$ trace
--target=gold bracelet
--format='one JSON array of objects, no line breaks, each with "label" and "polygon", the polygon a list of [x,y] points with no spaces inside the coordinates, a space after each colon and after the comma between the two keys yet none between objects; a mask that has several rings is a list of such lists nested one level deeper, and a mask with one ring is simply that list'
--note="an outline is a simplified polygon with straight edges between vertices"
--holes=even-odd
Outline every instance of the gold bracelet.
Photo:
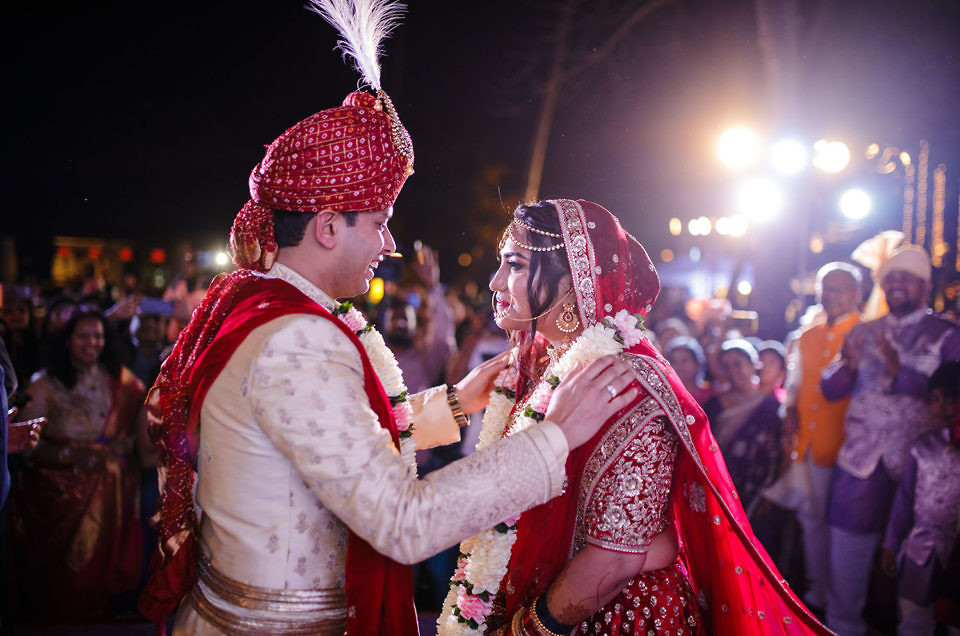
[{"label": "gold bracelet", "polygon": [[561,636],[563,635],[550,630],[544,626],[537,612],[536,608],[540,597],[537,597],[531,604],[529,610],[529,614],[537,630],[546,636]]},{"label": "gold bracelet", "polygon": [[512,636],[528,636],[523,624],[524,612],[528,610],[521,606],[519,610],[513,616],[511,624]]},{"label": "gold bracelet", "polygon": [[461,429],[465,427],[470,423],[467,417],[463,412],[455,386],[448,386],[447,391],[447,402],[453,417]]}]

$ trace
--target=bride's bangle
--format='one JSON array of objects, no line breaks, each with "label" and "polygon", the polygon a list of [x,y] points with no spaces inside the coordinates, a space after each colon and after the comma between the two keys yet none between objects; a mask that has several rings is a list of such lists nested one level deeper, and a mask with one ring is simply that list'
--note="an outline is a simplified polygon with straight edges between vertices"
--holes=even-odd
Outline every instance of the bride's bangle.
[{"label": "bride's bangle", "polygon": [[539,631],[549,636],[561,636],[564,634],[568,634],[574,629],[575,625],[569,625],[561,622],[554,617],[550,612],[546,602],[545,594],[541,594],[530,607],[530,614],[534,624]]}]

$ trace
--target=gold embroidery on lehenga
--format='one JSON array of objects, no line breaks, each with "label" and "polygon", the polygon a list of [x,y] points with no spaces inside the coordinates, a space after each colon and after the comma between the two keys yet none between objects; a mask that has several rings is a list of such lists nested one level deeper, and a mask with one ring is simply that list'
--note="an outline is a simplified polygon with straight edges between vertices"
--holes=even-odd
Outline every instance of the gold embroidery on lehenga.
[{"label": "gold embroidery on lehenga", "polygon": [[678,450],[678,442],[657,401],[648,395],[610,427],[588,459],[582,476],[576,533],[573,548],[574,554],[590,543],[618,551],[644,553],[651,540],[668,526],[669,520],[666,510],[669,503],[673,469]]}]

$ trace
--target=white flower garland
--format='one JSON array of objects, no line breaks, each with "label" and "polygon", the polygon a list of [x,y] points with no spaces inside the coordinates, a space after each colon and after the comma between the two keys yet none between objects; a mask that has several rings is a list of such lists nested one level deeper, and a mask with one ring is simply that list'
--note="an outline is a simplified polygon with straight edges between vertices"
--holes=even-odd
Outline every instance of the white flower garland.
[{"label": "white flower garland", "polygon": [[[526,429],[544,419],[554,390],[574,369],[609,354],[617,354],[639,342],[643,337],[642,317],[622,310],[615,315],[585,329],[556,363],[548,367],[542,380],[526,402],[525,408],[508,432],[506,428],[516,394],[518,375],[514,363],[516,352],[511,355],[511,364],[497,376],[484,419],[477,450],[481,450],[504,437]],[[451,588],[444,602],[438,625],[438,636],[474,636],[484,633],[487,627],[486,620],[490,614],[502,580],[506,574],[513,546],[516,540],[518,515],[462,542],[456,570],[451,579]]]},{"label": "white flower garland", "polygon": [[416,477],[416,461],[415,457],[416,445],[412,437],[413,429],[413,412],[407,397],[408,392],[403,380],[402,373],[394,355],[379,332],[367,323],[365,316],[348,301],[336,306],[332,313],[357,335],[367,354],[373,368],[389,398],[400,438],[400,452],[410,468],[412,476]]}]

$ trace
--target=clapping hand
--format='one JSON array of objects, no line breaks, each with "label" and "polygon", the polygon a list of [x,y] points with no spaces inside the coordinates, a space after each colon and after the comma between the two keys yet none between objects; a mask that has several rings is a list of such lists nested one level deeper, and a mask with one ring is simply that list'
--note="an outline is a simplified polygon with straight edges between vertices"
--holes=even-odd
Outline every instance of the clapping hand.
[{"label": "clapping hand", "polygon": [[866,340],[866,331],[862,329],[855,329],[849,335],[844,342],[841,351],[841,355],[847,367],[853,370],[859,370],[860,363],[862,359],[865,340]]},{"label": "clapping hand", "polygon": [[885,370],[888,376],[895,378],[899,374],[900,364],[899,353],[882,333],[877,333],[877,345],[883,359]]}]

